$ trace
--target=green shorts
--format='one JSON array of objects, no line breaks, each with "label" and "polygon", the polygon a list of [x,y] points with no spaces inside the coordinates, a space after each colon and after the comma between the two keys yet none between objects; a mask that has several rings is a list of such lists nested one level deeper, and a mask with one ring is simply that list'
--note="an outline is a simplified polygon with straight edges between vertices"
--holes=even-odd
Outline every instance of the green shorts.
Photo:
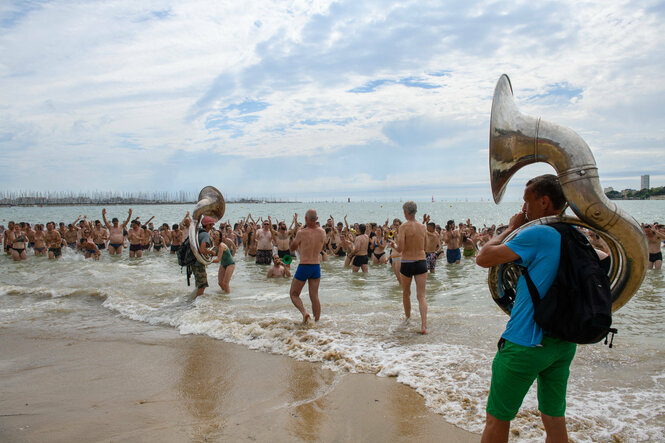
[{"label": "green shorts", "polygon": [[545,336],[541,342],[542,346],[534,347],[525,347],[506,340],[503,348],[498,351],[493,361],[491,386],[486,411],[497,419],[507,421],[514,419],[524,399],[534,380],[538,380],[537,393],[540,413],[554,417],[561,417],[565,416],[567,382],[569,375],[569,368],[576,351],[576,344],[562,341],[554,338]]},{"label": "green shorts", "polygon": [[192,265],[192,272],[195,278],[195,284],[197,288],[204,288],[209,286],[207,279],[206,266],[201,263],[197,261],[197,262]]}]

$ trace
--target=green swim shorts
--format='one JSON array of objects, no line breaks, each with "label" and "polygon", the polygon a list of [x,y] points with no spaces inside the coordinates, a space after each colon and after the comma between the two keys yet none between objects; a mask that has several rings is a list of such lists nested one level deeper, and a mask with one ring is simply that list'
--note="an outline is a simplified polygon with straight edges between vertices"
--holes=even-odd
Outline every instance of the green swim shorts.
[{"label": "green swim shorts", "polygon": [[498,351],[493,361],[491,385],[486,411],[497,419],[507,421],[514,419],[524,399],[534,380],[538,379],[537,392],[540,413],[554,417],[561,417],[565,416],[567,382],[569,375],[569,368],[576,351],[576,344],[545,336],[539,347],[526,347],[505,340],[503,348]]}]

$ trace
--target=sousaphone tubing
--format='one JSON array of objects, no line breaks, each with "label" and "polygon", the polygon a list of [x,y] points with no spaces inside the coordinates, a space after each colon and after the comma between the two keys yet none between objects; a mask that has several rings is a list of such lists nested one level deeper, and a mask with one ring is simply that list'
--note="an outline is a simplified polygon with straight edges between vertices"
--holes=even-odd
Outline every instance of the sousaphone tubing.
[{"label": "sousaphone tubing", "polygon": [[220,220],[223,216],[225,212],[225,202],[221,192],[213,186],[206,186],[201,190],[195,207],[193,211],[193,223],[190,223],[189,230],[189,240],[192,251],[199,262],[205,265],[211,264],[214,257],[206,255],[201,253],[198,238],[198,231],[201,220],[205,216],[210,216]]},{"label": "sousaphone tubing", "polygon": [[[571,129],[520,113],[515,105],[511,83],[507,75],[502,75],[496,85],[491,111],[489,160],[490,166],[490,181],[495,204],[500,202],[510,179],[521,167],[537,162],[546,162],[556,170],[568,206],[576,216],[550,216],[529,222],[513,232],[505,239],[504,244],[523,229],[534,224],[547,224],[563,222],[590,229],[600,236],[610,248],[611,265],[608,273],[613,300],[612,311],[616,311],[630,299],[641,285],[646,272],[648,251],[645,235],[637,222],[607,198],[601,188],[595,160],[590,149],[583,139]],[[489,268],[488,285],[493,298],[508,315],[512,307],[514,293],[520,273],[519,269],[515,264],[509,263]]]}]

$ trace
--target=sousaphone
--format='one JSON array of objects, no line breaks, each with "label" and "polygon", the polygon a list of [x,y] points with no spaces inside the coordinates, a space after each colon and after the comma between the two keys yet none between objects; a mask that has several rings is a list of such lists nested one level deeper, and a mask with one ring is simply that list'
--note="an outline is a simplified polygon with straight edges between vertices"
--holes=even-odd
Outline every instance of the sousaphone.
[{"label": "sousaphone", "polygon": [[[579,135],[568,128],[520,113],[515,105],[511,83],[507,75],[502,75],[495,88],[491,112],[489,161],[490,165],[490,182],[495,203],[500,203],[509,180],[523,166],[537,162],[546,162],[555,169],[567,203],[575,216],[562,215],[546,217],[527,223],[509,235],[504,241],[508,241],[523,229],[534,224],[547,224],[563,222],[592,230],[602,238],[610,249],[611,265],[608,274],[611,286],[613,312],[622,307],[634,294],[642,283],[646,270],[648,251],[645,235],[637,222],[607,198],[601,188],[595,160],[589,147]],[[510,314],[520,269],[514,264],[510,263],[489,268],[488,285],[493,298],[506,313]]]},{"label": "sousaphone", "polygon": [[190,223],[189,230],[189,240],[192,251],[199,262],[205,265],[211,264],[214,257],[206,255],[201,253],[198,238],[198,229],[202,218],[207,215],[215,218],[221,220],[225,212],[225,202],[221,192],[212,186],[206,186],[200,192],[197,203],[192,214],[194,223]]}]

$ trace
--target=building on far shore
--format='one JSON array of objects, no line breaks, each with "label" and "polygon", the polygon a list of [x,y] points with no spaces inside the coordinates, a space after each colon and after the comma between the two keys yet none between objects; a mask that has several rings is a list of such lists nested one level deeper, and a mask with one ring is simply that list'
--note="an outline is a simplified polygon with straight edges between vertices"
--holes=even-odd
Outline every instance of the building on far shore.
[{"label": "building on far shore", "polygon": [[641,176],[641,185],[640,189],[649,189],[650,187],[650,175],[646,174]]},{"label": "building on far shore", "polygon": [[611,187],[607,187],[603,189],[604,193],[606,194],[610,192],[614,191],[613,187],[609,186]]}]

